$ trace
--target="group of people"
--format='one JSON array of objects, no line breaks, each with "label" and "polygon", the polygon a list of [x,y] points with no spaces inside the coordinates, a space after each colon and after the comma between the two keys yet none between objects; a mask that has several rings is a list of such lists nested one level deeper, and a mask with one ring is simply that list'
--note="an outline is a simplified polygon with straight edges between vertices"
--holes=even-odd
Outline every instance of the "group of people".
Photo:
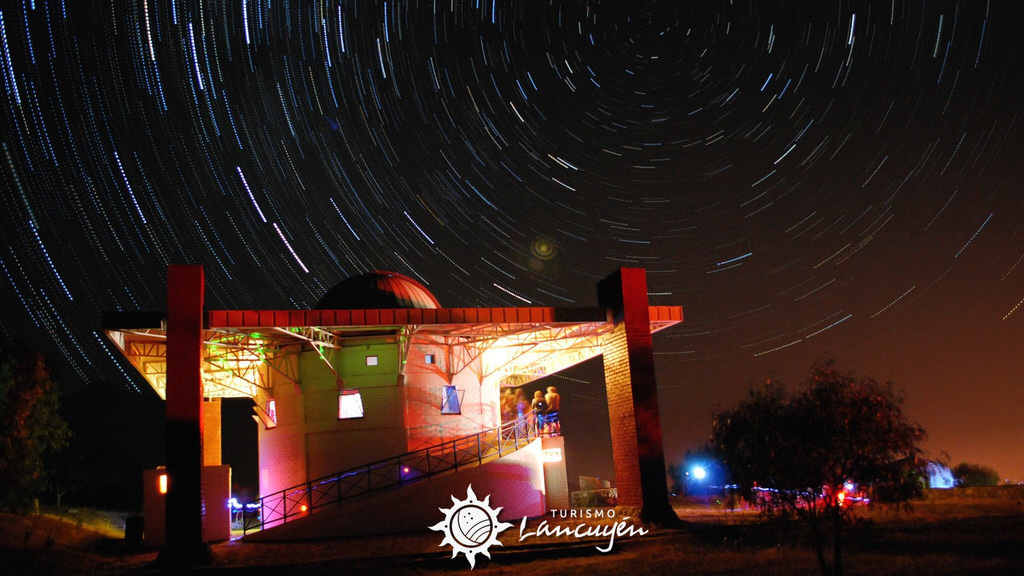
[{"label": "group of people", "polygon": [[502,421],[509,421],[525,417],[531,419],[536,418],[535,422],[541,434],[560,435],[559,413],[560,407],[560,396],[555,386],[548,386],[546,392],[539,390],[535,391],[532,400],[528,402],[526,395],[522,388],[514,390],[506,389],[502,399]]}]

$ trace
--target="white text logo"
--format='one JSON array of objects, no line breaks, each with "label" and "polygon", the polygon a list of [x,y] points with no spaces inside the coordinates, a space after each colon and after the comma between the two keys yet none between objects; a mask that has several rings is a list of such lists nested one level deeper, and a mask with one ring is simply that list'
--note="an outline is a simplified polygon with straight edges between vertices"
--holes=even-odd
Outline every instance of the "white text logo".
[{"label": "white text logo", "polygon": [[452,559],[461,552],[465,555],[472,569],[475,565],[475,554],[481,553],[490,559],[488,548],[492,545],[502,545],[496,535],[514,525],[498,521],[497,517],[502,507],[492,509],[489,505],[490,494],[480,502],[469,485],[466,500],[459,500],[452,495],[453,506],[447,509],[439,508],[446,518],[429,529],[444,532],[445,537],[439,546],[451,545],[453,550]]}]

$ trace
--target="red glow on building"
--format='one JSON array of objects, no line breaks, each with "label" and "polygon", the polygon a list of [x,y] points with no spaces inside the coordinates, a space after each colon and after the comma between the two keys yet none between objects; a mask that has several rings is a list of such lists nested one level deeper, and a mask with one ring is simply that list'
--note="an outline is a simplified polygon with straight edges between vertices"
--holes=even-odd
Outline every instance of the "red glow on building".
[{"label": "red glow on building", "polygon": [[[443,308],[419,282],[394,273],[376,272],[340,283],[312,310],[212,310],[203,312],[202,329],[189,336],[201,349],[199,369],[201,395],[207,399],[237,397],[253,399],[259,427],[260,494],[281,495],[281,506],[264,512],[263,527],[286,524],[290,510],[314,518],[318,509],[314,493],[302,495],[303,490],[342,472],[404,453],[415,454],[433,446],[502,428],[501,390],[524,385],[604,353],[610,403],[637,425],[622,429],[619,416],[612,416],[617,476],[634,506],[648,507],[645,498],[663,499],[666,510],[668,497],[647,485],[652,477],[665,477],[651,355],[650,334],[683,321],[679,306],[648,306],[643,270],[624,269],[599,286],[603,308]],[[523,500],[507,505],[511,509],[542,512],[552,506],[568,507],[563,444],[539,446],[515,460],[504,454],[489,468],[513,480],[501,489]],[[168,335],[163,324],[134,325],[125,314],[104,319],[108,336],[163,398],[174,383],[169,379]],[[430,477],[434,471],[405,465],[395,471],[402,482]],[[219,410],[219,403],[204,402],[208,410]],[[493,473],[473,482],[493,480]],[[269,524],[272,513],[281,516]]]}]

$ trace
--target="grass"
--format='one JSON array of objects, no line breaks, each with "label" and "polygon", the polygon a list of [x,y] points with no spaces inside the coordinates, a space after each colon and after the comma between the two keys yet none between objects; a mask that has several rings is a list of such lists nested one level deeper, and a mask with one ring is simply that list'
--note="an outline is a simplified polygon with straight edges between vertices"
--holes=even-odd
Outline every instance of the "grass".
[{"label": "grass", "polygon": [[[478,555],[474,573],[493,575],[552,573],[585,576],[622,573],[632,576],[669,574],[718,575],[790,575],[819,573],[804,525],[768,521],[750,511],[727,512],[704,506],[679,506],[682,529],[654,530],[645,535],[617,540],[611,552],[601,554],[595,546],[607,546],[607,539],[535,538],[519,541],[518,526],[501,534],[502,547],[491,547],[491,559]],[[1019,501],[916,501],[908,512],[884,508],[862,509],[846,534],[845,574],[879,576],[911,574],[950,575],[995,575],[1018,573],[1024,562],[1024,507]],[[294,543],[223,543],[214,545],[214,565],[196,570],[205,573],[277,574],[282,572],[304,574],[430,574],[471,573],[463,555],[453,559],[449,547],[439,548],[441,534],[425,530],[421,533],[398,536]],[[0,563],[5,574],[119,574],[155,572],[156,552],[129,546],[120,538],[91,528],[92,520],[83,515],[71,522],[53,517],[0,515]],[[571,526],[573,521],[563,520],[558,525]]]}]

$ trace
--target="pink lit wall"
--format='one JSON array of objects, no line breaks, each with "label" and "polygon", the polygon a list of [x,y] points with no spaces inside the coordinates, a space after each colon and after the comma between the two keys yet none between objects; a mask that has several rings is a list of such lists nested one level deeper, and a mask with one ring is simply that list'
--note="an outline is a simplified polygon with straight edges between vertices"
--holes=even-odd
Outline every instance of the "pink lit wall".
[{"label": "pink lit wall", "polygon": [[[276,428],[259,427],[260,494],[265,495],[358,466],[480,432],[500,425],[499,389],[496,375],[484,374],[480,355],[459,346],[450,352],[443,347],[418,340],[407,346],[395,334],[346,339],[339,349],[325,349],[322,356],[312,349],[301,352],[298,358],[297,384],[277,372],[271,372],[271,397],[276,401],[278,421]],[[340,387],[358,390],[363,402],[364,418],[339,420],[337,410]],[[461,414],[442,414],[442,391],[445,385],[454,385],[459,391]]]},{"label": "pink lit wall", "polygon": [[[413,451],[445,441],[474,434],[500,425],[499,387],[496,376],[485,374],[482,365],[482,355],[461,346],[447,347],[415,338],[407,354],[405,368],[406,418],[408,425],[407,451]],[[442,414],[442,390],[447,385],[455,385],[460,401],[461,414]],[[432,356],[432,362],[427,362],[427,355]]]},{"label": "pink lit wall", "polygon": [[270,429],[258,425],[259,490],[261,494],[268,494],[285,489],[305,481],[306,463],[305,438],[305,409],[301,387],[272,371],[270,396],[276,400],[277,427]]}]

